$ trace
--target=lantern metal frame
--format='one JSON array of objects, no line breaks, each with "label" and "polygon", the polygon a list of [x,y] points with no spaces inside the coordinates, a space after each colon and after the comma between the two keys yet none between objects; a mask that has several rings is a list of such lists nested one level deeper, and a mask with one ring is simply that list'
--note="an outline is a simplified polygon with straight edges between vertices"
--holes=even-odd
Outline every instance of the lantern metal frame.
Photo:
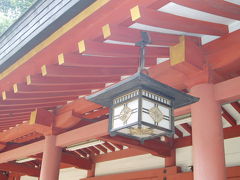
[{"label": "lantern metal frame", "polygon": [[[162,135],[172,136],[174,132],[174,127],[173,110],[180,107],[191,104],[198,101],[199,99],[171,87],[162,83],[151,78],[147,75],[140,72],[137,73],[130,77],[121,81],[120,82],[89,96],[87,96],[87,99],[98,104],[108,107],[110,107],[109,133],[113,136],[118,134],[124,136],[130,137],[142,141],[160,136],[160,135],[153,136],[150,138],[139,138],[135,136],[127,135],[122,133],[116,132],[116,129],[112,129],[112,123],[113,109],[115,106],[113,100],[123,95],[131,92],[135,90],[145,90],[167,99],[171,100],[171,105],[169,105],[170,110],[171,126],[171,130],[164,130],[165,133]],[[149,99],[140,93],[134,98],[143,99],[141,98]],[[141,116],[141,110],[138,111],[139,115],[138,120],[136,126],[140,120]],[[131,125],[135,125],[135,123],[123,126],[119,129],[125,128]],[[148,127],[152,126],[157,129],[155,125],[147,124]],[[120,102],[123,103],[129,101],[127,100]],[[150,99],[151,101],[155,101],[154,99]],[[141,101],[138,105],[139,106],[141,105]],[[159,101],[155,102],[161,104]],[[166,103],[162,105],[167,106]],[[141,124],[145,124],[143,121]]]}]

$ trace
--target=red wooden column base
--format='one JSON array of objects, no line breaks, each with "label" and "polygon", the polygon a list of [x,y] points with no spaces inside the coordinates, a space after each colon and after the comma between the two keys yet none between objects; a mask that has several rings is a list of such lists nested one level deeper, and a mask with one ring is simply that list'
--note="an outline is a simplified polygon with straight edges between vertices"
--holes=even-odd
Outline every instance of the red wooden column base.
[{"label": "red wooden column base", "polygon": [[52,136],[47,136],[45,137],[45,141],[43,155],[41,170],[40,176],[40,180],[58,180],[59,175],[59,171],[61,159],[61,154],[62,150],[61,148],[56,146],[56,136],[50,135]]},{"label": "red wooden column base", "polygon": [[223,129],[221,117],[221,111],[219,103],[215,99],[214,88],[214,84],[201,84],[194,86],[191,90],[191,94],[195,96],[200,98],[200,101],[191,105],[192,117],[192,129],[193,151],[194,179],[195,180],[226,180],[225,164],[224,143],[223,133]]}]

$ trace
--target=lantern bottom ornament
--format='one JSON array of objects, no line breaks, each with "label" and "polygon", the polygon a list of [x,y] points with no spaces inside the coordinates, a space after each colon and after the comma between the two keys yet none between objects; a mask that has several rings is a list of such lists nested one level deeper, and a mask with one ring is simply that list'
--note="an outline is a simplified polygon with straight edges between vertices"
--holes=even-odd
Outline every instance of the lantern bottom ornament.
[{"label": "lantern bottom ornament", "polygon": [[92,95],[88,96],[87,99],[98,104],[108,107],[110,107],[109,124],[109,132],[111,136],[119,135],[139,140],[143,142],[144,140],[151,139],[161,136],[173,136],[174,132],[174,125],[173,110],[177,108],[191,104],[198,101],[199,99],[173,88],[153,79],[147,75],[140,72],[137,72],[136,74]]}]

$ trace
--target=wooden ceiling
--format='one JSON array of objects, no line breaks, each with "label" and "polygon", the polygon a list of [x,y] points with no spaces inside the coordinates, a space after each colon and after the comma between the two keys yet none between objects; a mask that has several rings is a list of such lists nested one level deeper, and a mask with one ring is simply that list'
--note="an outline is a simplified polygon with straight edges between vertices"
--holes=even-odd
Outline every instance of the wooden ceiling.
[{"label": "wooden ceiling", "polygon": [[[146,48],[146,66],[150,67],[149,74],[154,78],[181,90],[187,91],[190,86],[210,72],[214,82],[220,82],[240,75],[239,52],[236,45],[240,43],[240,29],[229,34],[230,23],[237,23],[240,19],[240,6],[223,1],[207,0],[203,2],[199,0],[190,1],[180,0],[133,0],[109,1],[105,0],[98,2],[88,8],[89,12],[93,6],[100,6],[97,10],[84,19],[75,18],[29,52],[13,67],[1,74],[0,87],[2,94],[0,101],[0,129],[3,134],[28,123],[32,111],[36,109],[44,109],[57,114],[61,113],[67,104],[95,91],[117,82],[123,78],[133,74],[137,71],[139,54],[139,48],[134,46],[134,43],[141,40],[140,35],[141,30],[149,31],[153,45]],[[203,68],[192,69],[172,66],[169,60],[170,56],[170,47],[178,44],[182,34],[189,41],[195,44],[204,57]],[[32,129],[20,135],[16,133],[3,143],[10,142],[22,143],[40,137],[39,133]],[[194,10],[196,16],[177,15],[160,9],[166,6],[172,3]],[[79,115],[90,116],[95,113],[92,117],[87,117],[87,119],[106,117],[108,109],[95,105],[86,111]],[[80,126],[83,124],[68,122],[64,122],[54,119],[55,129],[67,129]],[[217,37],[218,39],[205,44],[202,43],[205,38]],[[224,117],[232,125],[236,124],[228,116],[224,110]],[[190,133],[191,129],[189,124],[183,124],[183,129]],[[204,18],[210,14],[215,15],[215,20],[211,17],[207,22]],[[196,49],[187,47],[191,53],[192,58]],[[218,18],[227,18],[228,21],[219,22]],[[181,137],[183,132],[176,130],[176,135]],[[84,107],[85,100],[81,100]],[[239,108],[239,103],[234,106]]]}]

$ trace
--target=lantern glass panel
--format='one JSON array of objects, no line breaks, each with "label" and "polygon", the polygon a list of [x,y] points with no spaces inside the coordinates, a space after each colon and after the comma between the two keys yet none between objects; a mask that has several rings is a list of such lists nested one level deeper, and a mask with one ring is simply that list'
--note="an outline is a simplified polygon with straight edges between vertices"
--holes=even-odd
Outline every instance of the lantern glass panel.
[{"label": "lantern glass panel", "polygon": [[113,107],[112,129],[117,129],[122,128],[129,125],[136,123],[137,123],[138,119],[138,112],[139,100],[138,98],[130,99],[126,101],[125,96],[123,96],[118,98],[123,99],[123,103],[120,104]]},{"label": "lantern glass panel", "polygon": [[152,101],[148,99],[143,98],[142,101],[142,121],[156,126],[171,130],[171,124],[170,120],[171,114],[170,116],[171,109],[172,108],[168,107],[156,102],[157,101]]}]

